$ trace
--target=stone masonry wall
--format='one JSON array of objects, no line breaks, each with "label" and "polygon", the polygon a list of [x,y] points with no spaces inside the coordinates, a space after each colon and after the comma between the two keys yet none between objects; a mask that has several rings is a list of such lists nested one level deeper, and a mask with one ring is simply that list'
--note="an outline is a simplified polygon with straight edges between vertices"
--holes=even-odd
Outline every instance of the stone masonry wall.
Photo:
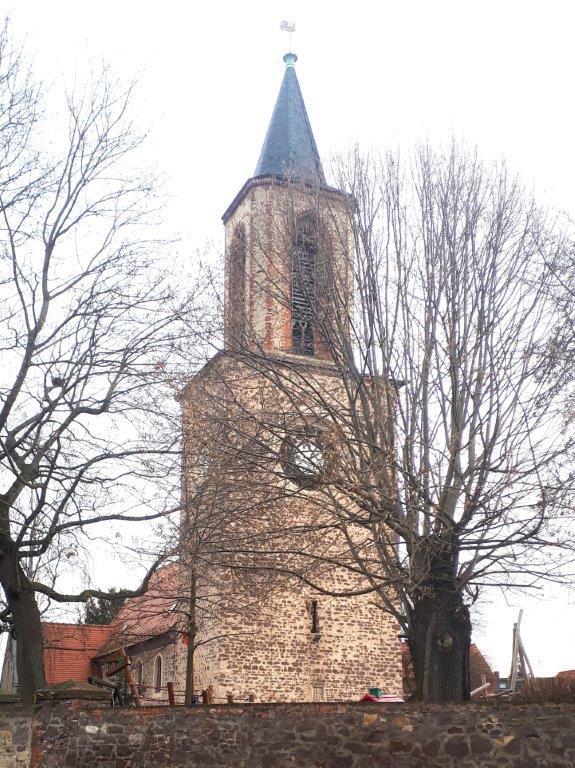
[{"label": "stone masonry wall", "polygon": [[[234,634],[232,624],[219,644],[219,673],[213,682],[217,697],[223,699],[227,693],[233,694],[235,701],[246,700],[251,692],[258,702],[299,702],[357,700],[371,687],[381,687],[386,693],[402,695],[401,650],[396,623],[388,615],[382,615],[373,608],[371,595],[343,599],[320,595],[298,583],[267,600],[264,619],[254,620],[251,626],[244,620],[243,634]],[[318,635],[312,635],[311,599],[316,599],[319,630]],[[340,577],[340,588],[346,587],[344,575]]]},{"label": "stone masonry wall", "polygon": [[[198,606],[200,637],[219,638],[204,647],[213,664],[198,663],[195,688],[214,687],[215,702],[223,702],[230,693],[238,703],[253,695],[257,702],[356,701],[370,687],[379,687],[389,694],[402,694],[401,648],[396,620],[373,605],[378,599],[372,594],[332,598],[328,592],[352,593],[370,586],[349,569],[324,562],[311,567],[315,559],[341,558],[347,547],[338,531],[325,533],[338,524],[337,512],[332,509],[331,498],[309,489],[298,490],[297,484],[282,472],[281,461],[283,436],[300,428],[304,417],[294,403],[304,387],[294,383],[295,396],[289,397],[243,362],[221,358],[192,383],[182,400],[186,449],[186,487],[193,498],[197,465],[205,469],[200,481],[215,494],[205,490],[212,529],[221,524],[224,547],[237,548],[241,565],[253,563],[255,574],[228,573],[216,563],[197,571],[205,592],[213,596],[220,590],[217,614],[212,607],[205,617]],[[300,581],[257,571],[268,547],[279,552],[307,552],[300,561],[314,583],[323,586],[323,593],[303,585]],[[322,391],[324,399],[339,405],[343,398],[341,381],[329,365],[321,364],[306,370],[306,392]],[[251,443],[243,444],[257,423],[255,445],[270,446],[264,460],[256,456],[254,470],[249,461]],[[297,564],[298,558],[284,559],[278,554],[272,560],[278,566]],[[312,632],[312,601],[316,602],[319,631]],[[364,536],[363,528],[351,533],[348,525],[346,534]],[[227,427],[227,439],[222,441],[221,426]],[[304,396],[305,408],[315,401]],[[300,373],[283,374],[299,380]],[[352,569],[356,564],[347,556]]]},{"label": "stone masonry wall", "polygon": [[[133,668],[135,672],[136,682],[140,682],[138,678],[138,665],[142,663],[142,695],[146,698],[143,700],[150,704],[150,700],[154,700],[161,704],[166,702],[168,697],[165,686],[168,681],[175,683],[178,689],[183,684],[184,676],[181,672],[180,658],[182,646],[181,641],[170,644],[158,649],[150,650],[131,656]],[[155,665],[158,655],[162,661],[162,679],[160,692],[155,692]],[[183,703],[183,695],[181,695],[181,703]]]},{"label": "stone masonry wall", "polygon": [[31,712],[17,704],[8,702],[0,704],[0,768],[25,768],[29,765],[31,732]]},{"label": "stone masonry wall", "polygon": [[[365,768],[375,766],[399,768],[496,768],[572,768],[575,764],[575,705],[513,705],[488,702],[466,705],[299,704],[160,708],[155,707],[116,709],[97,707],[87,702],[62,701],[41,704],[34,715],[31,768],[190,768],[198,766],[225,768]],[[5,743],[0,750],[0,766],[26,765],[14,761]],[[22,729],[20,716],[4,716],[2,723],[12,722],[13,736]]]}]

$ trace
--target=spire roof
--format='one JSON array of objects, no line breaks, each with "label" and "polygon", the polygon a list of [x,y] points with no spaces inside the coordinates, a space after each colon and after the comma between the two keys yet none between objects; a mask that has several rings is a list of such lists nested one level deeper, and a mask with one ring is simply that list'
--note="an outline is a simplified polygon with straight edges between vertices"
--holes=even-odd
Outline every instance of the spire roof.
[{"label": "spire roof", "polygon": [[291,52],[284,56],[286,68],[276,103],[254,175],[254,177],[269,176],[287,176],[295,180],[322,185],[326,184],[321,162],[299,85],[294,66],[297,56]]}]

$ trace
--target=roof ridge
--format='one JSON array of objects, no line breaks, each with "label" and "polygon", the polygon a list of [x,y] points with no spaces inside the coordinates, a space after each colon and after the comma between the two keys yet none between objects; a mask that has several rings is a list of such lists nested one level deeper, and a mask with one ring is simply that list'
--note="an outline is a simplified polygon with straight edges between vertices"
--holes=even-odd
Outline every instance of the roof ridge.
[{"label": "roof ridge", "polygon": [[87,627],[92,628],[96,627],[101,628],[108,628],[112,626],[111,624],[85,623],[62,622],[56,621],[50,621],[42,620],[41,623],[43,625],[60,626],[64,626],[78,628]]}]

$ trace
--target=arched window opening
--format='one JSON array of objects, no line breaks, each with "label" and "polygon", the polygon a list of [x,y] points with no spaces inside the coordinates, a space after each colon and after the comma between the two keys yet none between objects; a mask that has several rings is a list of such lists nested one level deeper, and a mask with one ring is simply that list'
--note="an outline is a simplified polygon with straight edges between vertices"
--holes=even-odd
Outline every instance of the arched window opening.
[{"label": "arched window opening", "polygon": [[137,663],[135,672],[137,673],[135,675],[136,683],[141,686],[143,682],[143,665],[141,661]]},{"label": "arched window opening", "polygon": [[162,658],[159,654],[155,659],[154,668],[154,689],[156,693],[160,693],[162,686]]},{"label": "arched window opening", "polygon": [[299,219],[296,225],[292,264],[292,350],[297,354],[313,356],[315,352],[315,331],[314,324],[316,304],[316,266],[318,245],[317,240],[317,226],[312,215],[307,214]]},{"label": "arched window opening", "polygon": [[240,346],[244,343],[245,330],[246,259],[246,232],[243,224],[238,224],[234,230],[230,251],[229,288],[229,300],[230,304],[229,329],[232,339],[233,346]]}]

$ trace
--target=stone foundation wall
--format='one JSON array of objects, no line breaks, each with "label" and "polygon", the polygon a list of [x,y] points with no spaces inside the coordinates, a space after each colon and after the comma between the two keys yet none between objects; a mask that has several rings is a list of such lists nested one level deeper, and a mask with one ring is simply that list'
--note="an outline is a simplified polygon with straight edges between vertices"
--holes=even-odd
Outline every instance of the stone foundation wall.
[{"label": "stone foundation wall", "polygon": [[486,702],[464,706],[446,705],[295,704],[197,707],[109,709],[86,701],[52,701],[39,705],[33,716],[32,757],[28,765],[27,721],[20,710],[2,712],[4,738],[0,750],[0,766],[35,768],[190,768],[200,766],[226,768],[367,768],[374,766],[401,768],[471,768],[572,768],[575,764],[575,704],[551,705],[515,705]]},{"label": "stone foundation wall", "polygon": [[0,703],[0,768],[28,768],[30,759],[31,728],[32,720],[30,711],[21,707],[15,702],[6,701]]}]

